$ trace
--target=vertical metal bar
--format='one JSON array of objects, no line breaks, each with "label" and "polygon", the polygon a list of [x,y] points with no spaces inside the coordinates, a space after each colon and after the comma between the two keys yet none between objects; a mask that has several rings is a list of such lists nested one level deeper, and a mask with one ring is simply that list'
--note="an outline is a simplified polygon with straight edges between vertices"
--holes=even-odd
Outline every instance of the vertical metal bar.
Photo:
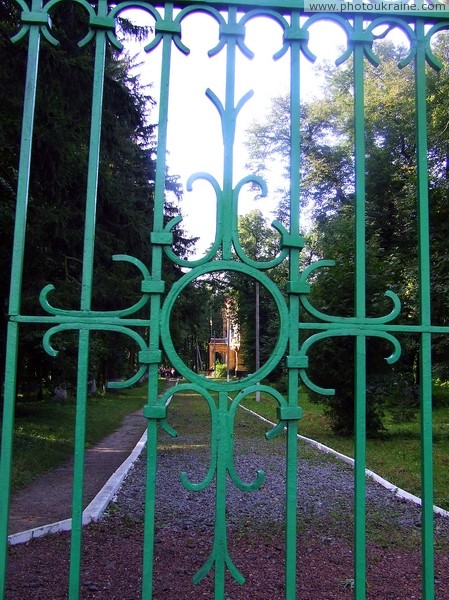
[{"label": "vertical metal bar", "polygon": [[78,363],[76,405],[74,462],[72,504],[72,522],[70,556],[69,591],[69,600],[78,600],[80,591],[81,554],[82,534],[82,526],[84,471],[85,428],[86,418],[87,390],[87,375],[89,356],[89,331],[81,330],[79,334]]},{"label": "vertical metal bar", "polygon": [[[82,312],[91,310],[93,275],[96,211],[99,169],[105,62],[106,58],[106,32],[100,29],[96,32],[91,121],[86,198],[86,210],[85,219],[81,299],[80,306]],[[72,516],[69,587],[69,600],[79,599],[80,585],[82,528],[85,434],[87,395],[87,385],[89,362],[89,329],[81,329],[79,335],[77,389],[75,432],[74,474],[73,479]],[[105,16],[107,12],[107,0],[100,0],[98,8],[98,16]]]},{"label": "vertical metal bar", "polygon": [[[366,595],[366,483],[365,477],[366,461],[366,337],[359,334],[356,338],[355,357],[355,457],[354,522],[354,561],[355,597],[359,600],[363,600]],[[364,104],[364,48],[362,44],[355,42],[353,51],[354,67],[354,120],[355,170],[355,315],[362,320],[366,317],[366,297],[365,206],[365,127]],[[357,15],[354,19],[354,31],[360,33],[363,29],[363,16]]]},{"label": "vertical metal bar", "polygon": [[[301,155],[300,122],[300,60],[301,44],[300,40],[292,40],[290,48],[290,234],[293,239],[300,240],[299,222],[300,218],[300,169]],[[297,504],[298,500],[297,483],[298,422],[290,419],[287,424],[286,473],[286,542],[285,581],[285,596],[287,600],[294,600],[296,596],[297,529]],[[295,294],[289,294],[289,346],[288,351],[290,356],[297,355],[299,348],[299,296]],[[297,367],[288,368],[288,405],[292,407],[298,407],[298,398],[299,372]],[[289,277],[290,283],[293,287],[299,282],[300,262],[300,248],[291,246],[289,253]],[[291,17],[291,26],[293,30],[300,27],[300,12],[293,9]]]},{"label": "vertical metal bar", "polygon": [[[258,280],[255,283],[255,369],[257,372],[260,368],[260,284]],[[261,396],[260,392],[256,392],[255,398],[257,402],[260,402]],[[236,374],[237,372],[237,363],[236,365]]]},{"label": "vertical metal bar", "polygon": [[8,333],[6,357],[5,380],[4,400],[1,447],[0,484],[1,493],[0,498],[0,596],[3,599],[6,589],[6,579],[8,544],[8,531],[11,481],[12,451],[14,436],[14,412],[16,392],[18,343],[19,327],[18,323],[10,322],[8,326]]},{"label": "vertical metal bar", "polygon": [[226,508],[226,490],[228,455],[230,451],[228,443],[228,396],[226,392],[219,392],[217,417],[217,445],[218,449],[217,456],[216,487],[215,497],[216,509],[214,532],[215,565],[214,572],[214,600],[224,600],[225,596],[224,592],[225,588],[225,555],[227,551]]},{"label": "vertical metal bar", "polygon": [[[33,132],[40,43],[40,31],[39,26],[30,26],[24,103],[20,150],[17,197],[11,273],[11,282],[9,302],[10,310],[9,315],[16,315],[20,313],[22,289],[23,265],[28,202]],[[41,10],[41,0],[33,0],[32,10],[37,12]]]},{"label": "vertical metal bar", "polygon": [[[157,232],[163,231],[164,221],[164,212],[167,144],[169,91],[172,44],[172,35],[164,32],[162,43],[162,57],[161,68],[157,149],[153,230]],[[147,426],[147,470],[145,494],[145,511],[144,534],[142,591],[142,600],[151,600],[153,596],[153,574],[155,518],[158,424],[156,419],[149,419]],[[159,348],[160,338],[160,321],[161,299],[159,294],[152,294],[150,303],[149,349],[156,352]],[[150,364],[147,401],[149,405],[157,404],[158,390],[158,364]],[[155,244],[152,248],[152,278],[159,281],[162,275],[162,247]],[[164,17],[169,23],[173,18],[173,3],[166,3]]]},{"label": "vertical metal bar", "polygon": [[[154,547],[155,494],[156,488],[157,452],[157,421],[149,418],[147,428],[147,468],[145,498],[144,548],[143,549],[143,569],[142,592],[142,600],[151,600],[153,596],[153,569]],[[148,381],[151,382],[151,374]]]},{"label": "vertical metal bar", "polygon": [[[223,224],[223,251],[222,256],[224,260],[230,260],[232,257],[232,213],[231,208],[233,192],[233,158],[235,135],[236,122],[235,97],[236,46],[237,42],[234,36],[228,36],[226,40],[226,76],[225,99],[225,108],[223,118],[224,166],[223,167],[223,210],[222,214]],[[235,26],[237,15],[237,8],[231,5],[228,9],[228,22],[229,26]]]},{"label": "vertical metal bar", "polygon": [[[416,123],[417,169],[419,272],[419,303],[420,325],[424,328],[431,326],[430,267],[429,220],[427,123],[425,58],[426,52],[425,21],[417,18],[416,27],[417,44],[415,58],[415,105]],[[420,387],[421,409],[421,438],[422,526],[422,591],[424,600],[434,600],[434,558],[433,535],[433,467],[432,444],[432,387],[431,364],[431,334],[423,331],[420,342]]]},{"label": "vertical metal bar", "polygon": [[[40,25],[30,26],[21,139],[14,236],[12,259],[9,310],[10,318],[20,313],[27,215],[34,120],[40,44]],[[18,323],[10,322],[8,326],[7,349],[6,355],[4,400],[1,449],[0,480],[0,593],[3,598],[6,585],[7,551],[8,547],[8,530],[14,422],[14,415],[16,391],[18,345],[19,327]],[[32,10],[37,12],[41,10],[41,0],[33,0]]]},{"label": "vertical metal bar", "polygon": [[227,307],[226,312],[226,366],[227,378],[227,382],[229,382],[230,378],[230,345],[231,341],[230,338],[231,332],[230,321],[229,310]]}]

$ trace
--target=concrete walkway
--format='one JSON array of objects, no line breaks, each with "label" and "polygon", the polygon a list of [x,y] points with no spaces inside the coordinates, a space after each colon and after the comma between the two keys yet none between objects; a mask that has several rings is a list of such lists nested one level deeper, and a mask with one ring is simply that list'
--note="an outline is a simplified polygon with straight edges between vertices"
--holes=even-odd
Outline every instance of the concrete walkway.
[{"label": "concrete walkway", "polygon": [[[73,459],[46,473],[25,488],[12,495],[9,525],[9,535],[67,519],[71,518],[73,466]],[[83,503],[83,509],[87,506],[102,488],[111,476],[130,454],[145,431],[147,422],[141,410],[125,417],[120,428],[108,436],[93,448],[86,450],[85,457],[85,479]]]}]

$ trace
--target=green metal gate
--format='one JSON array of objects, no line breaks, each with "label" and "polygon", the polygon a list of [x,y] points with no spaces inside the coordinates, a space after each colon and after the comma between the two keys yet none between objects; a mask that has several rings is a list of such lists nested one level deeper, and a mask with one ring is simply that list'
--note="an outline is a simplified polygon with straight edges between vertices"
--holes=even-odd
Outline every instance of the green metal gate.
[{"label": "green metal gate", "polygon": [[[36,91],[39,74],[40,42],[55,43],[51,30],[51,14],[62,1],[15,0],[21,11],[22,26],[12,42],[27,41],[28,50],[10,297],[0,487],[2,491],[0,519],[2,595],[5,585],[10,475],[16,389],[17,350],[20,331],[35,325],[46,326],[43,344],[49,354],[54,354],[50,338],[60,331],[74,330],[78,335],[77,428],[75,456],[70,578],[70,599],[78,598],[81,549],[84,434],[91,331],[100,330],[131,336],[139,349],[140,368],[128,385],[149,374],[148,401],[143,413],[148,420],[148,457],[143,585],[142,598],[152,598],[152,579],[156,453],[159,426],[173,434],[167,419],[166,396],[158,398],[157,381],[163,348],[172,364],[188,381],[179,388],[201,393],[211,407],[216,449],[207,481],[216,478],[216,520],[212,554],[196,576],[197,582],[214,567],[216,598],[224,598],[224,577],[226,566],[239,582],[244,580],[234,566],[226,546],[225,493],[227,472],[240,489],[255,489],[263,483],[261,474],[250,486],[240,481],[232,469],[227,446],[235,410],[242,398],[258,389],[272,395],[278,405],[278,431],[287,428],[286,541],[286,599],[296,598],[297,435],[301,409],[298,405],[298,384],[322,393],[333,393],[317,387],[308,377],[308,353],[312,345],[328,337],[350,336],[355,339],[355,379],[356,415],[355,438],[355,597],[361,600],[366,596],[365,524],[366,408],[366,339],[370,336],[386,339],[394,348],[388,362],[398,361],[401,349],[396,334],[412,333],[420,338],[420,366],[422,445],[422,531],[423,597],[428,600],[434,597],[431,371],[431,341],[434,334],[446,334],[449,329],[431,323],[426,95],[426,63],[436,69],[440,67],[431,50],[430,37],[449,26],[449,12],[399,5],[388,12],[387,3],[344,12],[331,3],[322,11],[300,0],[178,0],[171,2],[136,0],[113,3],[76,0],[89,16],[90,31],[82,43],[95,45],[95,68],[86,199],[82,285],[79,311],[52,306],[49,297],[51,285],[42,290],[40,301],[46,317],[21,313],[21,293]],[[146,51],[162,46],[162,67],[152,78],[160,81],[154,228],[149,234],[153,249],[151,266],[127,256],[116,257],[134,264],[142,272],[141,301],[129,309],[106,312],[92,310],[93,263],[105,57],[108,43],[121,49],[115,34],[116,16],[129,7],[138,7],[154,18],[155,38]],[[310,25],[324,18],[339,24],[347,36],[347,49],[339,62],[352,58],[354,75],[355,265],[355,311],[352,317],[331,316],[317,310],[308,300],[310,274],[324,262],[300,271],[300,255],[304,244],[300,232],[301,163],[300,114],[300,55],[314,59],[308,47]],[[373,50],[374,28],[382,24],[402,29],[410,41],[410,53],[403,62],[415,64],[416,147],[417,174],[416,183],[417,222],[419,245],[419,325],[395,325],[401,301],[393,292],[386,292],[394,308],[384,317],[369,317],[366,308],[364,68],[367,60],[376,65],[377,58]],[[237,206],[239,193],[244,183],[260,181],[250,174],[236,183],[233,170],[233,147],[240,111],[252,94],[236,97],[235,64],[238,51],[250,57],[251,51],[245,44],[245,24],[265,16],[277,22],[283,31],[283,45],[276,56],[290,56],[290,229],[276,223],[282,241],[278,258],[263,264],[249,258],[240,246],[237,230]],[[206,12],[219,25],[219,41],[209,56],[223,52],[226,56],[225,93],[221,99],[211,90],[206,91],[223,129],[224,158],[221,181],[204,172],[191,176],[209,181],[216,195],[217,219],[215,242],[202,259],[188,260],[177,257],[172,249],[174,221],[164,225],[164,205],[171,60],[173,51],[189,52],[182,42],[183,25],[193,12]],[[222,271],[240,272],[262,284],[271,295],[279,313],[279,335],[270,358],[257,372],[238,382],[217,383],[192,372],[180,359],[171,339],[170,324],[173,305],[186,286],[203,275]],[[258,385],[283,359],[288,370],[288,392],[285,398],[268,386]],[[163,289],[162,262],[164,253],[186,273],[170,290]],[[264,271],[284,261],[288,263],[287,301]],[[149,311],[148,320],[134,318],[132,314],[146,305]],[[148,341],[133,329],[140,326],[150,327]],[[228,393],[238,393],[229,407]],[[301,317],[302,310],[310,314],[306,322]],[[311,333],[301,342],[300,331]],[[218,403],[210,394],[218,391]]]}]

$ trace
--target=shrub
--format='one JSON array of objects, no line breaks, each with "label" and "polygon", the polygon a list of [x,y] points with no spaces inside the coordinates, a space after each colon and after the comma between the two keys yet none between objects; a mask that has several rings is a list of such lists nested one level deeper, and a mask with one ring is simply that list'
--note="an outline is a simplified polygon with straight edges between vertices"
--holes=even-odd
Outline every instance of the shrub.
[{"label": "shrub", "polygon": [[217,362],[215,365],[215,373],[216,377],[221,378],[225,377],[227,374],[227,366],[225,363],[221,363]]}]

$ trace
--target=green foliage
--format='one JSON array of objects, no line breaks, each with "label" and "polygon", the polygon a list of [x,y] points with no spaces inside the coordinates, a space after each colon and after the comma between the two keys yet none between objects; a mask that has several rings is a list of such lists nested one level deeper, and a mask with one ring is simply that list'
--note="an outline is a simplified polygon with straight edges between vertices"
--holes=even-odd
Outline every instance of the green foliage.
[{"label": "green foliage", "polygon": [[[20,489],[47,470],[56,466],[73,455],[74,437],[75,403],[70,400],[66,402],[22,402],[18,405],[14,433],[12,484],[13,491]],[[86,448],[94,445],[117,428],[125,416],[140,409],[146,402],[146,387],[135,387],[124,392],[93,396],[88,399],[86,430]]]},{"label": "green foliage", "polygon": [[[394,484],[418,496],[421,496],[421,438],[419,414],[407,422],[398,422],[389,411],[385,409],[384,425],[385,429],[382,436],[369,438],[367,442],[367,467]],[[301,391],[299,401],[304,412],[299,424],[300,434],[322,443],[327,446],[350,457],[354,457],[354,444],[352,438],[339,436],[334,433],[324,412],[321,404],[312,403],[307,394]],[[449,427],[447,406],[433,410],[433,459],[435,494],[434,503],[448,511],[449,507],[449,499],[447,491],[449,487],[449,472],[447,468],[447,450],[449,438]],[[254,399],[246,398],[243,405],[273,422],[277,422],[275,402],[263,394],[260,403]],[[300,448],[300,457],[305,450]]]},{"label": "green foliage", "polygon": [[[413,66],[398,69],[398,62],[408,51],[387,41],[375,43],[375,50],[381,61],[377,68],[366,63],[365,74],[366,244],[366,313],[371,317],[386,315],[391,311],[391,303],[384,295],[387,289],[397,293],[401,301],[401,311],[396,323],[415,324],[419,319],[416,190],[416,147]],[[309,300],[314,307],[327,314],[353,317],[356,274],[354,248],[354,117],[353,68],[350,60],[338,68],[330,64],[322,68],[324,97],[303,103],[301,118],[301,169],[302,201],[313,217],[313,225],[307,233],[303,259],[312,263],[318,259],[334,260],[336,266],[315,271],[309,279],[311,286]],[[448,236],[449,148],[446,134],[448,115],[446,98],[449,90],[449,43],[447,35],[440,35],[433,50],[446,66],[441,72],[428,71],[428,112],[432,321],[436,324],[448,326],[449,275],[447,242]],[[411,336],[406,340],[401,338],[402,356],[394,368],[383,360],[392,352],[385,342],[368,338],[367,362],[368,370],[367,428],[370,435],[382,433],[385,408],[394,408],[397,419],[408,419],[416,410],[418,382],[418,338]],[[335,397],[319,396],[337,432],[352,434],[354,418],[354,374],[352,342],[338,337],[338,342],[323,340],[313,346],[310,353],[309,374],[313,381],[325,388],[336,388]],[[289,98],[281,97],[273,100],[272,110],[264,123],[255,123],[250,133],[251,164],[261,175],[274,155],[289,164]],[[434,374],[444,380],[449,378],[447,335],[433,338]],[[312,316],[302,312],[302,319],[313,320]]]},{"label": "green foliage", "polygon": [[221,363],[217,361],[215,364],[215,376],[218,378],[222,378],[226,377],[227,371],[227,366],[225,363]]},{"label": "green foliage", "polygon": [[[39,292],[48,284],[55,285],[50,300],[55,307],[75,310],[79,308],[83,260],[83,231],[84,227],[94,60],[94,44],[80,49],[77,42],[84,37],[88,27],[86,12],[77,4],[62,4],[52,11],[52,34],[60,41],[57,48],[43,41],[41,45],[31,171],[22,309],[23,314],[43,314],[38,302]],[[150,120],[154,101],[139,80],[133,60],[125,53],[119,54],[108,45],[104,83],[103,120],[96,212],[95,251],[92,308],[96,310],[114,310],[132,306],[140,296],[141,274],[129,263],[112,262],[112,254],[129,254],[151,265],[149,237],[153,224],[155,166],[155,127]],[[1,157],[0,178],[2,237],[0,252],[0,295],[6,311],[10,269],[27,44],[11,44],[10,38],[19,28],[19,13],[0,1],[0,143]],[[75,385],[77,353],[77,335],[66,332],[55,337],[54,346],[60,351],[58,359],[50,358],[42,348],[42,329],[23,327],[20,348],[19,391],[29,396],[33,389],[37,400],[47,396],[60,383]],[[111,333],[95,333],[92,337],[90,370],[99,385],[110,379],[123,378],[135,371],[138,351],[130,337]],[[176,205],[182,191],[176,178],[167,175],[166,221],[180,214]],[[191,243],[179,226],[174,229],[174,248],[179,255],[187,256]],[[167,261],[163,274],[169,288],[182,274],[180,269]],[[2,315],[0,325],[0,369],[4,368],[6,314]],[[122,30],[126,36],[140,36],[143,32],[122,22]],[[178,305],[173,312],[174,321],[180,317]],[[144,309],[137,317],[146,317],[148,311]]]},{"label": "green foliage", "polygon": [[[327,338],[318,347],[313,347],[310,353],[310,373],[314,382],[323,387],[328,387],[332,385],[335,390],[335,395],[324,396],[311,392],[310,397],[312,402],[324,404],[324,414],[329,418],[332,430],[338,435],[349,436],[353,435],[356,409],[355,404],[354,381],[354,340],[350,338]],[[366,420],[367,435],[373,438],[384,431],[383,420],[385,409],[385,398],[373,386],[367,385]],[[367,363],[369,367],[368,378],[371,373],[382,372],[383,365],[378,363],[383,360],[378,341],[373,339],[373,344],[367,347]],[[326,368],[322,369],[325,363]]]},{"label": "green foliage", "polygon": [[390,372],[376,378],[369,387],[371,393],[376,395],[388,410],[394,422],[399,423],[412,421],[417,415],[419,411],[419,390],[412,373],[396,372],[394,368]]},{"label": "green foliage", "polygon": [[433,381],[432,399],[432,403],[434,408],[449,408],[449,381],[442,381],[438,378]]},{"label": "green foliage", "polygon": [[[257,328],[259,335],[259,365],[263,365],[270,355],[279,333],[279,323],[277,310],[270,293],[263,285],[239,273],[235,272],[230,274],[229,281],[234,290],[237,318],[241,332],[241,352],[244,363],[250,372],[255,372],[257,367],[256,352],[257,343],[256,338]],[[279,235],[268,223],[260,210],[254,210],[249,213],[239,217],[238,227],[240,244],[249,258],[262,262],[273,259],[279,251]],[[282,266],[268,271],[269,276],[281,289],[285,287],[286,273]],[[257,322],[255,309],[257,302],[259,307],[259,317]]]},{"label": "green foliage", "polygon": [[213,294],[209,283],[202,281],[194,281],[180,295],[175,304],[175,309],[171,323],[171,336],[178,354],[186,365],[193,371],[198,372],[207,369],[208,342],[211,335],[210,328],[210,320],[213,309]]},{"label": "green foliage", "polygon": [[[309,299],[314,307],[327,314],[351,317],[354,313],[354,260],[353,241],[354,235],[353,212],[352,207],[345,207],[339,214],[321,221],[315,236],[308,237],[316,253],[335,260],[336,266],[320,270],[313,280]],[[352,435],[354,430],[355,406],[354,381],[354,342],[352,338],[327,338],[312,346],[309,355],[309,374],[313,382],[322,387],[335,389],[335,395],[331,396],[311,395],[314,401],[324,403],[326,415],[330,418],[334,431],[342,435]],[[367,297],[369,304],[369,314],[381,314],[388,313],[390,308],[380,292],[383,276],[383,263],[377,259],[377,246],[373,244],[367,248],[367,260],[370,270],[367,280]],[[379,378],[388,372],[389,367],[384,359],[392,352],[386,343],[376,338],[368,338],[367,346],[368,381],[375,377]],[[366,409],[368,434],[374,436],[382,432],[385,400],[384,395],[379,395],[372,385],[368,385]],[[302,318],[309,320],[309,316],[305,314]]]}]

